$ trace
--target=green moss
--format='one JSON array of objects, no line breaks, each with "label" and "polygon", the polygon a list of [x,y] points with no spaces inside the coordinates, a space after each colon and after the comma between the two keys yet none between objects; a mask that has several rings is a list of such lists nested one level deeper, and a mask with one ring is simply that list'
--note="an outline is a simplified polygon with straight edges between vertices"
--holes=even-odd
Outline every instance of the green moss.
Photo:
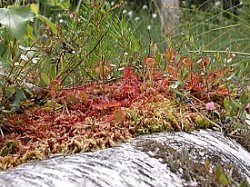
[{"label": "green moss", "polygon": [[0,156],[6,156],[10,154],[15,154],[18,150],[18,143],[12,140],[8,140],[10,141],[6,141],[4,144],[4,145],[0,151]]},{"label": "green moss", "polygon": [[206,128],[211,127],[211,123],[207,120],[199,116],[197,116],[194,121],[196,125],[197,128]]},{"label": "green moss", "polygon": [[139,103],[141,102],[136,103],[130,108],[126,110],[130,123],[131,124],[136,127],[135,128],[137,133],[140,134],[145,134],[158,132],[165,131],[163,130],[171,131],[174,129],[173,126],[173,122],[177,120],[173,113],[174,113],[174,111],[175,105],[168,100],[163,100],[163,101],[144,103]]},{"label": "green moss", "polygon": [[126,112],[130,120],[137,122],[138,122],[140,114],[139,116],[139,114],[138,110],[134,109],[128,109]]}]

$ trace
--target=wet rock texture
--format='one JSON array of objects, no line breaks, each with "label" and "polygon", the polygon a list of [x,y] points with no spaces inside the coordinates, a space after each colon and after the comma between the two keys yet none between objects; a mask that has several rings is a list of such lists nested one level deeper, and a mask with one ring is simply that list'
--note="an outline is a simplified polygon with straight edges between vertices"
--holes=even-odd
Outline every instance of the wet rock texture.
[{"label": "wet rock texture", "polygon": [[233,178],[233,184],[237,184],[245,178],[250,183],[250,153],[248,152],[238,144],[218,132],[210,131],[198,131],[190,134],[181,132],[173,133],[162,133],[151,135],[142,136],[135,139],[128,143],[123,144],[117,147],[90,153],[81,153],[69,156],[59,156],[43,161],[33,161],[8,170],[0,173],[0,187],[83,187],[94,186],[109,187],[150,186],[160,187],[201,186],[216,186],[215,179],[212,174],[208,175],[204,162],[211,164],[211,171],[217,164],[221,164],[225,172],[230,174],[228,176]]}]

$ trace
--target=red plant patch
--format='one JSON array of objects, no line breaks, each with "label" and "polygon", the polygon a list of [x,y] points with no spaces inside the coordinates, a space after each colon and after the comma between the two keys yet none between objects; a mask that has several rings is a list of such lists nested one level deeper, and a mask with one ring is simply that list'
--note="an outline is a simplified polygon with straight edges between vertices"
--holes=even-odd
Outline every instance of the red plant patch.
[{"label": "red plant patch", "polygon": [[[0,129],[4,132],[4,137],[0,137],[0,170],[4,170],[32,159],[43,159],[48,157],[53,154],[60,153],[65,154],[83,151],[87,151],[116,145],[117,142],[125,141],[130,138],[142,133],[154,132],[162,130],[189,130],[195,128],[194,124],[198,115],[193,114],[188,117],[190,111],[190,107],[186,106],[182,109],[182,113],[185,113],[186,118],[182,120],[183,116],[179,111],[175,93],[171,91],[170,84],[179,79],[180,75],[180,69],[184,66],[190,70],[183,87],[179,88],[179,91],[188,90],[198,98],[208,99],[207,95],[217,92],[225,97],[228,93],[225,87],[218,87],[217,81],[221,79],[224,73],[219,70],[209,72],[206,77],[202,77],[199,72],[193,73],[191,67],[194,66],[194,61],[189,57],[182,58],[179,63],[175,63],[176,52],[172,49],[166,51],[166,56],[168,63],[166,66],[166,72],[162,72],[156,69],[156,62],[153,58],[146,62],[152,67],[152,84],[148,85],[148,83],[140,79],[131,67],[125,67],[123,73],[122,79],[116,82],[109,83],[99,82],[94,82],[90,84],[71,88],[62,88],[59,79],[52,81],[48,89],[48,97],[46,104],[23,110],[21,114],[9,114],[5,116],[6,120]],[[210,65],[205,59],[201,67]],[[188,125],[183,128],[183,122]]]}]

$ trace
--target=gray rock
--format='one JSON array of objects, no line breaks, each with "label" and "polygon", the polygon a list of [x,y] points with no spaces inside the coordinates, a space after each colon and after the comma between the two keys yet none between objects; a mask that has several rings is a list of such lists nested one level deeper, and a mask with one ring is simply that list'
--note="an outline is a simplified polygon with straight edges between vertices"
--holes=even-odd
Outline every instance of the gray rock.
[{"label": "gray rock", "polygon": [[33,161],[8,170],[0,173],[0,187],[81,187],[97,186],[106,187],[115,187],[140,186],[145,187],[150,186],[160,187],[201,186],[202,183],[192,173],[190,168],[190,176],[188,173],[189,167],[196,163],[202,164],[205,158],[209,159],[211,164],[218,162],[224,165],[228,164],[233,167],[237,172],[238,176],[245,178],[250,182],[250,153],[234,141],[224,136],[218,132],[201,130],[190,134],[181,132],[173,133],[162,133],[142,136],[134,139],[129,143],[126,143],[116,147],[94,152],[83,153],[67,156],[59,156],[41,161]]}]

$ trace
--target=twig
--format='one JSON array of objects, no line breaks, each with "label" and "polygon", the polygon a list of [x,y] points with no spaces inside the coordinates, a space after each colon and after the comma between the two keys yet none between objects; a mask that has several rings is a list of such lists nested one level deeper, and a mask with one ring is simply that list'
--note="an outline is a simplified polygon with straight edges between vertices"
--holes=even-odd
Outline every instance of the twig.
[{"label": "twig", "polygon": [[191,96],[191,97],[200,103],[202,103],[204,106],[205,103],[196,97],[192,95]]},{"label": "twig", "polygon": [[151,46],[152,40],[151,35],[149,30],[148,29],[149,41],[148,54],[148,58],[151,54]]},{"label": "twig", "polygon": [[183,117],[181,105],[180,103],[180,108],[181,122],[181,128],[183,131],[184,127]]},{"label": "twig", "polygon": [[3,138],[4,138],[4,134],[1,127],[0,128],[0,133]]},{"label": "twig", "polygon": [[230,133],[229,136],[234,136],[238,131],[238,129],[236,129]]},{"label": "twig", "polygon": [[231,137],[230,138],[238,139],[242,139],[245,138],[239,135],[234,135],[228,134],[227,136]]},{"label": "twig", "polygon": [[242,25],[242,23],[240,23],[238,24],[230,25],[222,27],[211,29],[202,33],[200,33],[194,36],[195,38],[209,33],[213,31],[216,31],[224,29],[228,29],[234,27],[238,27]]}]

